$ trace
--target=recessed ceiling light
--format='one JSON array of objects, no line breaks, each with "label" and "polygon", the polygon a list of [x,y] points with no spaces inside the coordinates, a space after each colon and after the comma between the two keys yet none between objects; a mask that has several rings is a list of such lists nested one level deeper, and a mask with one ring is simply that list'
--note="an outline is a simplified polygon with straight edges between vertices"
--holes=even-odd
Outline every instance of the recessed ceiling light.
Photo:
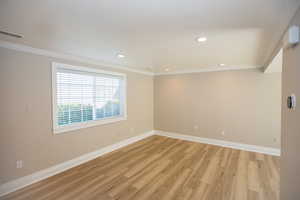
[{"label": "recessed ceiling light", "polygon": [[203,42],[207,41],[207,38],[205,37],[201,37],[197,38],[198,43],[199,42]]},{"label": "recessed ceiling light", "polygon": [[169,71],[169,68],[165,68],[165,71]]},{"label": "recessed ceiling light", "polygon": [[118,58],[125,58],[125,55],[121,54],[117,54]]},{"label": "recessed ceiling light", "polygon": [[218,65],[220,66],[224,66],[226,65],[222,63],[220,64]]}]

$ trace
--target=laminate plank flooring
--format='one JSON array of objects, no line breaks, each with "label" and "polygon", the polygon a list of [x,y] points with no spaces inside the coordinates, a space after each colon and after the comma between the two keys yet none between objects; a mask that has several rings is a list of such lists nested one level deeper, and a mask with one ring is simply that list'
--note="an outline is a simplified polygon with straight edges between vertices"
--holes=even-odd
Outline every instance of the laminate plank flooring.
[{"label": "laminate plank flooring", "polygon": [[97,158],[93,160],[9,194],[0,199],[7,200],[92,200],[279,200],[279,157],[215,146],[191,142],[159,136],[153,136]]}]

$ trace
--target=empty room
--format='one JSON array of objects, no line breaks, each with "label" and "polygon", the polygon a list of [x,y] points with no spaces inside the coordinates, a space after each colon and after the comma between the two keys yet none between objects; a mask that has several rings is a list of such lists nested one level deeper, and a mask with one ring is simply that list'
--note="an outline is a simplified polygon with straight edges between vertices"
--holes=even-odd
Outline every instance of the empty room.
[{"label": "empty room", "polygon": [[297,106],[297,98],[300,94],[300,0],[228,0],[224,1],[212,0],[59,0],[0,0],[0,200],[300,200],[300,168],[300,112]]}]

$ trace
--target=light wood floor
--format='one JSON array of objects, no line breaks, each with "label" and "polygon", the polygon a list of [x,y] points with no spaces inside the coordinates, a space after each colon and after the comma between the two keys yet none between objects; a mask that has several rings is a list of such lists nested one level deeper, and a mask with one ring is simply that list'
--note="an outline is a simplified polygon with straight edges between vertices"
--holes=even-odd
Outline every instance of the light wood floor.
[{"label": "light wood floor", "polygon": [[56,200],[71,200],[78,199],[89,200],[93,199],[106,200],[148,200],[152,199],[159,200],[252,200],[279,200],[279,158],[261,154],[184,141],[158,136],[153,136],[146,139],[91,161],[5,196],[3,199],[7,199],[22,200],[26,199],[35,200],[43,200],[47,199]]}]

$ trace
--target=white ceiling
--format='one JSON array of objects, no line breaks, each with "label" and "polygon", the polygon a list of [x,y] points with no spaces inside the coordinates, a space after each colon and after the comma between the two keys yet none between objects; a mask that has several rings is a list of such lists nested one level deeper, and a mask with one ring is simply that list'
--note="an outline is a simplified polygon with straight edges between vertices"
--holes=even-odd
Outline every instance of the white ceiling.
[{"label": "white ceiling", "polygon": [[[156,72],[163,72],[165,68],[169,68],[171,72],[189,70],[189,71],[216,67],[219,63],[224,63],[228,66],[244,67],[253,66],[262,66],[269,58],[277,43],[300,4],[300,0],[152,0],[28,0],[24,1],[10,0],[0,0],[0,30],[8,31],[24,35],[23,39],[14,39],[0,34],[0,40],[4,40],[29,45],[35,47],[84,57],[88,57],[110,63],[132,68],[149,70],[151,68]],[[207,42],[199,44],[195,41],[200,36],[207,36]],[[122,59],[117,57],[118,52],[127,56]]]}]

